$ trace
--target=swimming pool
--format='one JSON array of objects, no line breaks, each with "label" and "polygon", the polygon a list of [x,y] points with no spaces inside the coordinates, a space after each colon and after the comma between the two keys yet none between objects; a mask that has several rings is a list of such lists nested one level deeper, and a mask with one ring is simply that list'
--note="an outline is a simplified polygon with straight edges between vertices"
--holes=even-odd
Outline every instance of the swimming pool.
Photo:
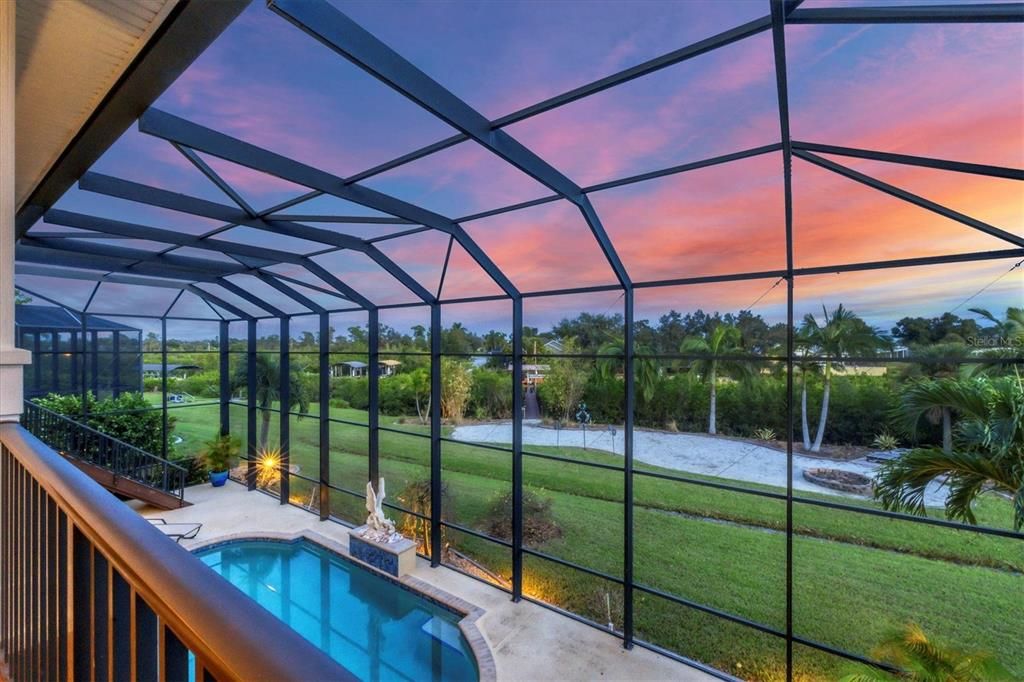
[{"label": "swimming pool", "polygon": [[458,626],[461,616],[362,567],[311,541],[302,538],[291,541],[265,540],[238,540],[220,544],[195,552],[202,561],[363,680],[458,681],[479,679],[473,654]]}]

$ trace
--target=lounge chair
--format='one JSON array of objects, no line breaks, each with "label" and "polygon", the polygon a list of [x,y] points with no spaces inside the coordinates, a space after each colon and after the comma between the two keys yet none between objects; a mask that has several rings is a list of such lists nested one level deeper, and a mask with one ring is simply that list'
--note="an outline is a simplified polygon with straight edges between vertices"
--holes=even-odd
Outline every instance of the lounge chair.
[{"label": "lounge chair", "polygon": [[151,518],[147,520],[164,534],[179,543],[183,540],[187,540],[195,538],[202,527],[202,523],[167,523],[165,519],[159,518]]}]

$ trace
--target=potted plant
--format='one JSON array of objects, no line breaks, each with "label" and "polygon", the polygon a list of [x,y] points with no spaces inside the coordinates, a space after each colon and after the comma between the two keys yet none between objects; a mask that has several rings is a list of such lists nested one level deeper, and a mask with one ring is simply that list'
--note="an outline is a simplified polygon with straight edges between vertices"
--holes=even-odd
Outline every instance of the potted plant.
[{"label": "potted plant", "polygon": [[211,484],[215,487],[223,486],[227,481],[231,464],[238,455],[240,450],[240,440],[236,437],[229,434],[218,434],[206,443],[206,449],[203,456],[208,467]]}]

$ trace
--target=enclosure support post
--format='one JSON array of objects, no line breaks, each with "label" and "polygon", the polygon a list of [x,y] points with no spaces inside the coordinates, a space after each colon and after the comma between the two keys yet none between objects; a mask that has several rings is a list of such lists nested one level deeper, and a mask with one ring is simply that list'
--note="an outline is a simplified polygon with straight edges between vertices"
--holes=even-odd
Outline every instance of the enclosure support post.
[{"label": "enclosure support post", "polygon": [[330,496],[329,492],[330,472],[330,425],[329,421],[330,409],[330,360],[329,356],[331,337],[328,313],[319,313],[319,320],[319,431],[319,516],[321,520],[328,520],[330,511]]},{"label": "enclosure support post", "polygon": [[771,0],[773,48],[782,145],[787,269],[787,300],[786,379],[787,413],[786,445],[787,451],[786,518],[786,581],[785,604],[786,680],[793,679],[793,482],[794,402],[793,370],[794,346],[794,299],[793,214],[792,185],[792,144],[788,108],[788,89],[786,67],[785,36],[786,9],[781,0]]},{"label": "enclosure support post", "polygon": [[227,436],[230,432],[230,411],[231,385],[229,353],[230,349],[230,333],[228,321],[220,321],[219,326],[219,391],[220,399],[219,410],[220,436]]},{"label": "enclosure support post", "polygon": [[290,354],[290,321],[288,317],[281,317],[280,322],[279,349],[279,441],[279,496],[281,504],[288,504],[290,497],[290,411],[291,407]]},{"label": "enclosure support post", "polygon": [[247,352],[246,356],[247,378],[247,449],[246,482],[248,490],[254,490],[256,486],[256,456],[258,447],[257,438],[256,381],[256,356],[257,322],[254,318],[247,321]]},{"label": "enclosure support post", "polygon": [[[121,343],[121,331],[114,331],[112,334],[113,360],[111,370],[112,395],[115,399],[120,395],[121,383],[120,361]],[[54,336],[54,351],[59,350],[58,343],[59,334]],[[58,368],[55,355],[53,366],[54,370]],[[58,373],[55,371],[55,378]],[[53,385],[60,385],[55,382]]]},{"label": "enclosure support post", "polygon": [[[167,342],[167,324],[166,317],[161,317],[161,387],[162,427],[161,454],[164,459],[168,459],[169,422],[168,407],[168,365]],[[96,350],[95,332],[93,335],[94,357],[98,356]],[[94,382],[96,381],[95,372],[95,362],[94,367]],[[83,311],[83,321],[86,315]]]},{"label": "enclosure support post", "polygon": [[440,303],[431,303],[430,347],[431,351],[431,436],[430,523],[430,558],[432,567],[440,566],[442,549],[441,536],[442,489],[441,470],[441,315]]},{"label": "enclosure support post", "polygon": [[377,308],[369,308],[368,313],[368,432],[368,479],[378,491],[379,481],[379,339],[380,334],[379,313]]},{"label": "enclosure support post", "polygon": [[522,598],[523,558],[523,489],[522,472],[523,468],[522,433],[524,404],[523,397],[523,335],[522,331],[523,313],[523,303],[521,295],[512,298],[512,354],[513,425],[512,444],[512,491],[513,495],[512,518],[513,563],[512,574],[512,599],[517,602]]},{"label": "enclosure support post", "polygon": [[633,462],[635,395],[634,290],[629,286],[624,293],[624,377],[625,381],[624,440],[624,499],[623,608],[623,644],[626,649],[633,648],[633,587],[634,581],[633,570],[634,566],[633,517]]},{"label": "enclosure support post", "polygon": [[[80,344],[76,350],[80,353],[79,360],[79,370],[81,383],[80,387],[81,401],[81,422],[86,423],[87,417],[88,379],[88,341],[86,315],[84,311],[81,314],[80,327],[81,331],[80,333],[81,339]],[[37,333],[35,351],[38,358],[39,351],[39,340]],[[37,379],[34,385],[39,386],[38,377],[38,367],[36,367],[37,375]]]}]

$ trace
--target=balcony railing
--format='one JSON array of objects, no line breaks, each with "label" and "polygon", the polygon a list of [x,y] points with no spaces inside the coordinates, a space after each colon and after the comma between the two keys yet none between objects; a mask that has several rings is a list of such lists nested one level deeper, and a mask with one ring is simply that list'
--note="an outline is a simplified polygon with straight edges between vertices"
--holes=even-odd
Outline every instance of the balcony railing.
[{"label": "balcony railing", "polygon": [[169,494],[183,500],[187,471],[181,466],[110,436],[66,416],[40,406],[30,401],[25,401],[22,423],[32,434],[63,455],[77,459],[102,468],[122,478],[126,478]]},{"label": "balcony railing", "polygon": [[85,474],[17,424],[0,424],[0,649],[11,680],[200,680],[355,680],[348,671],[126,507]]}]

